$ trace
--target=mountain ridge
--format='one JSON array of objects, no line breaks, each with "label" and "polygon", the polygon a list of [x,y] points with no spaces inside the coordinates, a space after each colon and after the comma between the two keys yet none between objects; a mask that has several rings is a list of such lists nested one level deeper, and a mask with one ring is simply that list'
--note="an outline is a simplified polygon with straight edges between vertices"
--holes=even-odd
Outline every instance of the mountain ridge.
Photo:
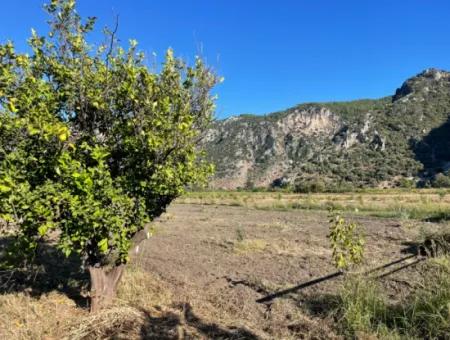
[{"label": "mountain ridge", "polygon": [[[350,185],[358,187],[373,187],[396,186],[403,179],[421,181],[446,171],[445,167],[450,163],[450,145],[445,133],[450,116],[450,72],[433,68],[428,69],[408,79],[390,96],[374,99],[364,99],[342,102],[305,103],[280,111],[261,116],[245,114],[215,121],[204,136],[203,145],[209,158],[216,166],[216,174],[211,183],[212,188],[235,189],[241,187],[265,187],[286,183],[295,184],[318,182],[325,186]],[[443,129],[443,132],[432,132],[436,129]],[[435,137],[426,139],[431,132]]]}]

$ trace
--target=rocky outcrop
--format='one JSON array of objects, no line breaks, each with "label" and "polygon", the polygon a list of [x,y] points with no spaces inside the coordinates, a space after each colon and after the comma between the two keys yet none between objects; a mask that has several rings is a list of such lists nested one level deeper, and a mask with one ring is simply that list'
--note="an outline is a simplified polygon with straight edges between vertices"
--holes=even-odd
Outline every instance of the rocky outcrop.
[{"label": "rocky outcrop", "polygon": [[319,176],[323,181],[348,182],[363,186],[389,182],[402,176],[406,177],[418,175],[424,166],[415,153],[414,145],[425,145],[420,143],[429,134],[449,119],[450,107],[450,73],[434,69],[429,69],[406,81],[396,92],[394,96],[375,100],[364,100],[340,103],[303,104],[287,110],[263,116],[243,115],[215,122],[203,137],[203,144],[211,160],[216,166],[216,175],[211,183],[213,187],[232,189],[239,187],[276,185]]}]

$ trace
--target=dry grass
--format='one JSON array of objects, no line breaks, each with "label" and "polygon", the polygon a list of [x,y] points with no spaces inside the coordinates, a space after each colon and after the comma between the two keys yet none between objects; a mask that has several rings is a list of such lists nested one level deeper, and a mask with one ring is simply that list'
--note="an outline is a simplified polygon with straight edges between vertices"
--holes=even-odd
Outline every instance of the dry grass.
[{"label": "dry grass", "polygon": [[[292,284],[264,279],[258,276],[232,277],[237,283],[230,283],[223,277],[209,277],[208,283],[200,286],[190,285],[186,279],[172,292],[168,287],[169,282],[176,285],[178,281],[170,276],[158,276],[140,269],[146,263],[141,263],[136,258],[135,265],[128,266],[120,287],[115,307],[94,315],[89,314],[88,310],[77,306],[74,301],[55,290],[37,297],[26,291],[0,294],[0,339],[110,339],[171,338],[220,339],[266,338],[289,339],[308,338],[325,339],[336,338],[336,322],[331,315],[327,320],[316,314],[308,314],[308,309],[301,309],[300,299],[307,297],[300,294],[276,300],[270,306],[270,310],[264,305],[254,303],[261,295],[257,288],[272,292],[291,287]],[[236,229],[236,235],[231,231],[216,239],[207,239],[208,243],[226,241],[226,254],[242,262],[247,261],[254,252],[256,257],[273,257],[282,256],[287,262],[292,257],[299,259],[305,256],[309,258],[328,257],[330,250],[325,247],[317,235],[308,233],[301,233],[302,242],[308,246],[300,247],[295,238],[287,238],[280,235],[288,231],[293,222],[282,220],[260,220],[254,225],[250,223]],[[395,196],[363,196],[349,194],[345,197],[329,195],[305,196],[305,200],[323,207],[322,202],[350,200],[364,206],[379,201],[386,209],[389,202],[395,201]],[[288,205],[291,196],[264,193],[259,202],[252,202],[257,197],[245,196],[239,200],[249,205],[255,203],[275,209],[267,203],[275,201],[280,205],[285,204],[288,210],[293,208]],[[413,196],[398,202],[419,204],[422,199]],[[313,214],[304,214],[307,223]],[[299,305],[295,304],[292,299],[299,298]],[[273,237],[262,239],[271,232]],[[164,270],[159,273],[165,273],[167,265],[164,261]],[[432,301],[428,295],[423,301]],[[252,211],[257,214],[269,212]],[[223,265],[218,260],[214,265]],[[426,195],[436,195],[428,191]],[[354,329],[354,334],[362,330]],[[424,204],[431,202],[424,199]]]},{"label": "dry grass", "polygon": [[249,338],[252,333],[239,327],[229,328],[217,325],[231,323],[232,319],[221,311],[208,304],[196,305],[194,300],[195,310],[201,314],[201,318],[193,313],[193,307],[188,303],[180,303],[180,296],[175,300],[165,283],[132,265],[127,268],[122,281],[114,307],[92,314],[85,308],[78,307],[75,302],[63,294],[56,291],[37,297],[32,297],[28,292],[14,293],[6,293],[0,296],[0,339],[34,340],[39,339],[45,340],[62,339],[72,340],[105,339],[210,339],[212,338],[233,339]]},{"label": "dry grass", "polygon": [[80,318],[87,315],[87,311],[77,307],[73,300],[62,294],[57,292],[53,292],[36,298],[22,292],[0,295],[0,339],[59,339],[64,335],[73,323]]},{"label": "dry grass", "polygon": [[118,302],[124,305],[129,305],[140,308],[150,308],[156,306],[167,306],[174,302],[171,293],[167,289],[164,283],[159,279],[150,275],[146,272],[133,265],[130,265],[125,272],[120,286],[118,292]]},{"label": "dry grass", "polygon": [[316,210],[326,210],[330,207],[355,214],[379,217],[394,217],[406,219],[450,220],[450,190],[440,189],[405,190],[387,189],[382,191],[378,190],[371,190],[355,193],[338,193],[298,194],[275,192],[192,192],[178,199],[176,203],[189,204],[214,204],[236,206],[242,206],[250,208],[266,210],[289,210],[293,209]]},{"label": "dry grass", "polygon": [[268,250],[273,254],[284,256],[288,256],[293,257],[297,256],[326,257],[331,258],[331,250],[329,247],[325,247],[318,242],[313,239],[315,238],[310,236],[309,245],[311,245],[307,248],[299,247],[298,243],[293,240],[281,239],[277,240],[273,240],[268,247]]},{"label": "dry grass", "polygon": [[75,340],[92,339],[141,339],[141,331],[146,320],[146,316],[145,313],[133,307],[126,306],[122,306],[104,310],[94,315],[88,315],[81,319],[77,324],[70,329],[65,339]]},{"label": "dry grass", "polygon": [[260,252],[265,250],[268,244],[266,240],[260,239],[243,239],[245,240],[236,241],[234,244],[234,251],[238,254],[242,254],[254,252]]},{"label": "dry grass", "polygon": [[126,271],[120,287],[115,307],[93,315],[85,308],[78,307],[75,302],[64,294],[55,290],[34,298],[29,292],[13,292],[0,295],[0,339],[60,339],[64,338],[71,339],[104,339],[113,337],[117,339],[140,339],[144,328],[145,329],[149,311],[156,313],[162,312],[154,310],[155,306],[170,306],[172,300],[169,292],[161,281],[140,270],[133,266],[129,266]]}]

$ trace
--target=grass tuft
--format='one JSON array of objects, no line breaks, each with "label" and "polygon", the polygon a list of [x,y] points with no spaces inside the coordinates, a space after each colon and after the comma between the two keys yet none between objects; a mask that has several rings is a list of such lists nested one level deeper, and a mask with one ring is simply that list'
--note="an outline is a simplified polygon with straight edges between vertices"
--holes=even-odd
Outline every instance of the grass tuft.
[{"label": "grass tuft", "polygon": [[348,278],[344,284],[340,296],[340,303],[337,313],[340,319],[340,331],[347,337],[361,337],[361,334],[376,336],[382,338],[432,339],[445,338],[450,334],[450,261],[448,256],[430,260],[424,271],[422,281],[418,288],[402,301],[395,303],[389,303],[379,284],[369,279],[356,276]]}]

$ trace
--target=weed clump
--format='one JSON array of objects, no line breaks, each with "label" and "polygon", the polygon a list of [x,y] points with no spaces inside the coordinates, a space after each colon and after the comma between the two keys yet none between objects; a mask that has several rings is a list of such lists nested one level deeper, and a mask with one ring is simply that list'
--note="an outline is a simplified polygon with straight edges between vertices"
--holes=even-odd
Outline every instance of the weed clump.
[{"label": "weed clump", "polygon": [[431,233],[424,233],[424,240],[420,248],[421,255],[433,257],[449,255],[450,253],[450,228],[445,228],[445,229],[437,232]]},{"label": "weed clump", "polygon": [[349,277],[344,283],[339,296],[339,306],[337,311],[340,321],[340,332],[349,337],[363,337],[376,336],[381,338],[434,339],[445,339],[450,333],[450,260],[447,256],[431,260],[425,267],[423,277],[417,288],[401,301],[394,303],[390,303],[377,282],[358,276]]}]

